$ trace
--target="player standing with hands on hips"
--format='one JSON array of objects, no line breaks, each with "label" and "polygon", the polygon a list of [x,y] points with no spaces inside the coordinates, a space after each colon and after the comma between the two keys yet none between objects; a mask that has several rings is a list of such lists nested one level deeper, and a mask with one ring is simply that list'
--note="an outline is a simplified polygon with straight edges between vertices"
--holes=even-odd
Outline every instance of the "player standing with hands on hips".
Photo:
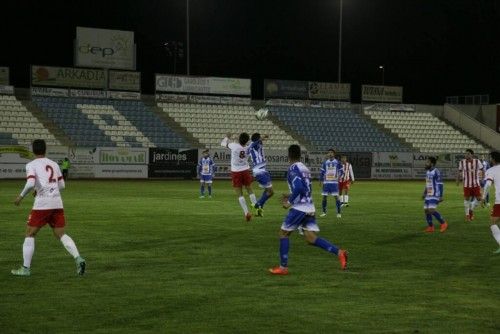
[{"label": "player standing with hands on hips", "polygon": [[33,153],[37,157],[26,165],[27,181],[25,186],[21,193],[16,199],[14,203],[17,207],[24,197],[29,194],[32,189],[35,189],[35,199],[31,213],[28,219],[26,231],[26,235],[23,246],[23,265],[18,269],[12,269],[11,274],[18,276],[31,276],[31,263],[35,247],[35,237],[38,232],[44,225],[49,224],[53,230],[54,236],[59,239],[65,248],[75,260],[78,275],[84,275],[86,264],[85,260],[81,257],[75,244],[71,237],[64,233],[65,220],[62,200],[60,190],[65,188],[65,183],[61,172],[57,163],[45,157],[46,151],[46,144],[44,140],[38,139],[33,141]]}]

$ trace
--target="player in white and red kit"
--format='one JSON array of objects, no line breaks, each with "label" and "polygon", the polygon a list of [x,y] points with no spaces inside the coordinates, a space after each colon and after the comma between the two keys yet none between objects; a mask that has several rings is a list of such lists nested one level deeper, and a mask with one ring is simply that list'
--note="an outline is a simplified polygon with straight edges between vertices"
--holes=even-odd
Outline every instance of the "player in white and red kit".
[{"label": "player in white and red kit", "polygon": [[350,189],[350,184],[355,182],[352,166],[347,160],[347,156],[343,155],[341,157],[341,162],[343,166],[344,174],[340,178],[339,185],[340,197],[341,205],[348,207],[349,205],[349,197],[348,193]]},{"label": "player in white and red kit", "polygon": [[238,138],[238,142],[230,142],[231,133],[229,134],[221,141],[221,146],[229,148],[231,151],[231,170],[232,184],[247,221],[250,221],[252,216],[248,209],[243,193],[243,187],[245,187],[250,198],[253,207],[256,204],[257,200],[251,186],[253,180],[250,171],[250,167],[248,161],[248,152],[249,148],[248,144],[250,137],[248,133],[241,133]]},{"label": "player in white and red kit", "polygon": [[480,174],[483,169],[483,165],[479,159],[474,158],[474,153],[471,149],[467,149],[465,155],[465,159],[461,160],[459,163],[456,181],[458,185],[461,179],[463,182],[465,215],[467,221],[472,221],[474,218],[474,210],[481,200]]},{"label": "player in white and red kit", "polygon": [[486,182],[483,193],[482,198],[482,205],[484,206],[486,203],[486,195],[490,187],[493,183],[495,187],[495,200],[494,205],[491,211],[491,215],[490,220],[491,224],[490,228],[493,236],[499,245],[499,248],[493,254],[500,254],[500,229],[498,225],[500,222],[500,152],[493,152],[490,154],[491,160],[491,165],[492,167],[487,170],[485,176]]},{"label": "player in white and red kit", "polygon": [[35,198],[32,211],[28,219],[26,231],[26,235],[23,246],[23,265],[18,269],[12,269],[11,274],[18,276],[30,276],[31,272],[30,268],[35,246],[35,237],[38,232],[44,225],[48,224],[52,227],[55,237],[59,239],[68,252],[72,255],[75,260],[78,274],[83,276],[86,264],[84,259],[80,255],[74,241],[64,232],[65,222],[64,212],[60,189],[64,189],[65,185],[61,171],[57,163],[45,157],[46,149],[46,144],[44,140],[38,139],[33,141],[33,153],[37,157],[26,165],[27,181],[25,186],[21,193],[16,199],[14,203],[17,206],[28,193],[35,188]]}]

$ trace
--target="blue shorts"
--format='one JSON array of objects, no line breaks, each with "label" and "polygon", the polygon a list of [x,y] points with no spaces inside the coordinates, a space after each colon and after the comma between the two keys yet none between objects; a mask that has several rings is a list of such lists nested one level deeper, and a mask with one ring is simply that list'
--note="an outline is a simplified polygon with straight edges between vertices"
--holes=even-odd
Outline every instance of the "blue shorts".
[{"label": "blue shorts", "polygon": [[434,198],[430,198],[426,197],[424,201],[424,209],[433,209],[437,208],[439,201],[438,199]]},{"label": "blue shorts", "polygon": [[211,175],[200,175],[200,182],[201,182],[208,183],[206,184],[212,183],[213,176]]},{"label": "blue shorts", "polygon": [[268,188],[272,187],[271,176],[269,172],[268,171],[264,171],[254,175],[255,180],[258,182],[260,187],[264,188]]},{"label": "blue shorts", "polygon": [[323,188],[322,195],[325,196],[330,195],[334,196],[338,196],[339,194],[339,187],[338,183],[325,183],[323,184]]},{"label": "blue shorts", "polygon": [[486,181],[487,180],[481,180],[480,183],[480,187],[483,188],[485,187]]},{"label": "blue shorts", "polygon": [[290,209],[288,214],[285,219],[281,227],[282,230],[287,231],[293,231],[300,227],[307,231],[312,231],[317,232],[320,230],[315,218],[314,213],[310,214],[294,209]]}]

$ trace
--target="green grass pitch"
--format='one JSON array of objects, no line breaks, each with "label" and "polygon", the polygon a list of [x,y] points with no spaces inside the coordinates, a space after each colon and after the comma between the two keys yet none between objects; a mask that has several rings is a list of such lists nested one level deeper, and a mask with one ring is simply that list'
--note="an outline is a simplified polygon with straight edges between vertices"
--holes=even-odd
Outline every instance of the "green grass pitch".
[{"label": "green grass pitch", "polygon": [[[475,222],[465,224],[461,188],[451,183],[445,184],[445,200],[438,208],[451,226],[446,233],[425,234],[421,195],[425,182],[356,182],[352,188],[349,208],[344,209],[342,220],[335,219],[333,200],[329,200],[329,216],[319,219],[322,236],[350,251],[349,268],[346,272],[339,271],[338,259],[320,249],[306,245],[299,235],[292,234],[288,277],[274,277],[266,270],[279,262],[277,233],[285,213],[278,203],[279,195],[287,190],[285,182],[275,181],[276,196],[265,207],[265,216],[246,223],[229,181],[214,181],[214,199],[198,199],[199,183],[195,181],[69,181],[63,195],[68,231],[88,263],[85,277],[76,277],[74,262],[47,227],[37,237],[31,277],[22,278],[10,276],[10,269],[21,265],[25,222],[33,200],[28,196],[19,208],[12,202],[24,185],[24,181],[0,181],[0,333],[368,333],[500,333],[500,257],[490,254],[497,246],[489,230],[488,209],[477,209]],[[314,188],[316,208],[320,207],[319,186],[315,181]]]}]

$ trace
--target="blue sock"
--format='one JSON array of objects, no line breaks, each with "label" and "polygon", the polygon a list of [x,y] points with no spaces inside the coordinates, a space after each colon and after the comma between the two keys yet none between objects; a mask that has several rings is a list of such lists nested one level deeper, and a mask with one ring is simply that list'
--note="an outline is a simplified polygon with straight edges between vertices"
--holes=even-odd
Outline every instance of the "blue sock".
[{"label": "blue sock", "polygon": [[341,212],[341,204],[342,204],[337,196],[336,200],[336,204],[337,212],[339,215]]},{"label": "blue sock", "polygon": [[322,205],[322,209],[324,213],[326,213],[327,203],[327,196],[323,196]]},{"label": "blue sock", "polygon": [[260,199],[258,200],[257,205],[262,208],[263,208],[265,203],[269,198],[268,194],[267,196],[267,192],[265,189]]},{"label": "blue sock", "polygon": [[211,184],[208,184],[208,191],[209,197],[212,193],[212,189]]},{"label": "blue sock", "polygon": [[320,238],[317,238],[314,244],[314,246],[321,248],[327,251],[328,252],[338,255],[338,248],[330,242],[328,240]]},{"label": "blue sock", "polygon": [[283,267],[287,267],[288,263],[289,242],[289,238],[280,238],[280,265]]},{"label": "blue sock", "polygon": [[433,227],[432,216],[431,214],[426,214],[426,219],[428,226]]},{"label": "blue sock", "polygon": [[205,188],[203,183],[200,188],[200,193],[203,197],[204,195]]},{"label": "blue sock", "polygon": [[440,224],[443,224],[445,221],[442,217],[439,212],[435,211],[434,212],[432,215],[438,220]]}]

